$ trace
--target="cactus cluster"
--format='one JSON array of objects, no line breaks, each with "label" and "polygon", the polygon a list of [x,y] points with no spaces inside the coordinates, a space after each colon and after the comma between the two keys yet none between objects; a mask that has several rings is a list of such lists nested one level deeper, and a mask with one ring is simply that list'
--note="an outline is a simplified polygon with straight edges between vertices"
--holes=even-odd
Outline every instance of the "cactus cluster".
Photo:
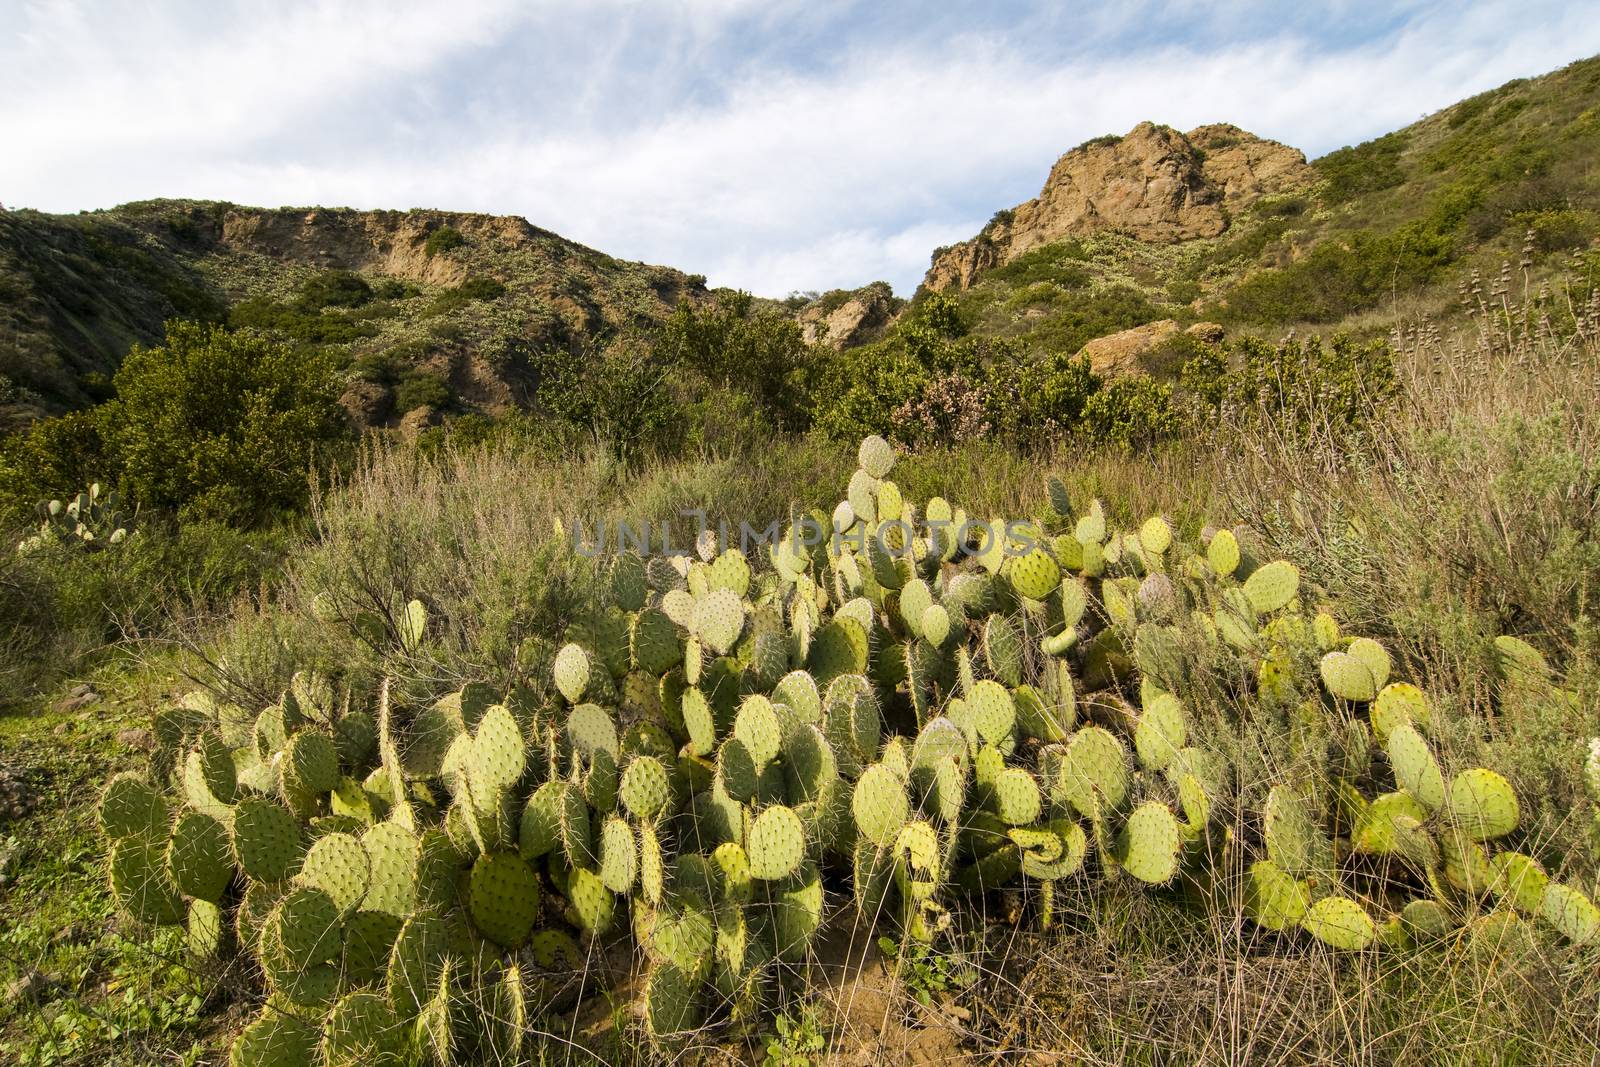
[{"label": "cactus cluster", "polygon": [[[275,705],[254,713],[197,695],[157,717],[151,775],[113,779],[100,806],[115,897],[128,914],[151,924],[187,924],[192,949],[206,955],[232,939],[258,960],[270,991],[261,1015],[234,1043],[234,1065],[436,1061],[514,1053],[552,973],[578,966],[590,941],[631,933],[646,963],[645,1018],[658,1036],[756,1015],[773,988],[798,973],[835,903],[912,939],[936,939],[960,897],[1021,886],[1040,924],[1051,922],[1059,882],[1074,879],[1199,888],[1219,904],[1236,890],[1256,924],[1346,949],[1407,945],[1480,923],[1538,918],[1575,943],[1600,938],[1600,912],[1580,888],[1555,881],[1529,856],[1495,847],[1516,832],[1521,812],[1511,786],[1491,769],[1442,767],[1430,739],[1435,713],[1421,689],[1390,679],[1391,657],[1374,640],[1345,637],[1287,561],[1256,562],[1241,531],[1208,531],[1189,545],[1159,516],[1128,532],[1113,531],[1098,501],[1077,509],[1057,481],[1032,523],[977,523],[940,497],[917,505],[890,480],[895,453],[872,437],[834,515],[799,516],[761,561],[702,540],[698,558],[618,556],[609,566],[609,603],[572,627],[542,691],[472,685],[418,709],[303,673]],[[1253,795],[1185,703],[1221,688],[1242,711],[1287,712],[1315,771]],[[401,642],[422,641],[426,610],[413,601]]]},{"label": "cactus cluster", "polygon": [[41,524],[38,533],[22,541],[18,550],[26,552],[51,544],[70,545],[91,550],[101,549],[122,543],[133,530],[133,516],[124,511],[121,495],[114,490],[107,491],[97,482],[70,501],[55,499],[39,503],[36,509]]}]

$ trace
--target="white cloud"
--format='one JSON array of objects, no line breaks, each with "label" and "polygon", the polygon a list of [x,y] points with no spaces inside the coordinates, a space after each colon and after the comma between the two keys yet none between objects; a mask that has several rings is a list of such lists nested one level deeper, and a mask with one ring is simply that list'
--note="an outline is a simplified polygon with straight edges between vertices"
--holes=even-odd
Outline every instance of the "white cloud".
[{"label": "white cloud", "polygon": [[[449,5],[307,4],[256,9],[211,31],[178,16],[156,19],[88,5],[26,7],[15,43],[0,47],[0,144],[0,199],[63,211],[161,195],[207,196],[251,204],[313,203],[379,207],[431,206],[516,214],[608,252],[706,273],[712,281],[774,294],[888,278],[904,293],[920,276],[932,248],[970,234],[991,211],[1033,195],[1057,154],[1091,135],[1124,131],[1145,117],[1181,127],[1226,120],[1317,153],[1387,131],[1476,91],[1600,50],[1600,19],[1574,5],[1485,3],[1469,9],[1433,7],[1373,41],[1334,48],[1288,32],[1209,48],[1129,43],[1140,21],[1125,14],[1083,27],[1085,42],[1070,54],[1042,60],[1037,42],[997,24],[942,38],[865,34],[789,64],[753,58],[794,28],[786,19],[835,17],[840,5],[770,5],[744,0],[684,5],[679,26],[657,6],[621,0],[569,19],[570,8],[513,9],[508,0],[455,0]],[[1165,27],[1219,15],[1180,4],[1142,12]],[[1340,38],[1336,3],[1318,40]]]}]

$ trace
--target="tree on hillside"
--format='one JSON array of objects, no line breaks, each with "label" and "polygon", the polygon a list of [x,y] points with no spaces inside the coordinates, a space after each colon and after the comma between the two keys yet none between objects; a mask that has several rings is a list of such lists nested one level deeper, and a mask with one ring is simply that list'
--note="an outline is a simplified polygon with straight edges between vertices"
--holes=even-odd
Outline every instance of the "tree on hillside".
[{"label": "tree on hillside", "polygon": [[222,519],[236,525],[257,524],[275,513],[305,506],[312,464],[333,455],[350,437],[334,368],[324,356],[312,350],[273,343],[257,335],[193,323],[169,322],[163,346],[152,348],[134,347],[115,376],[116,397],[99,409],[101,432],[120,462],[124,484],[141,506],[171,508],[186,516]]}]

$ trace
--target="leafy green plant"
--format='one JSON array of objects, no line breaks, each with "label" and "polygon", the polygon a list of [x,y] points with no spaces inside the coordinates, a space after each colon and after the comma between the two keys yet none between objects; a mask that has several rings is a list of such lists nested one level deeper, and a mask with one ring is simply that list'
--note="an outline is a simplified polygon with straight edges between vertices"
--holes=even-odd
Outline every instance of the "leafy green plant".
[{"label": "leafy green plant", "polygon": [[427,257],[432,258],[438,255],[444,254],[462,246],[466,243],[466,238],[460,231],[448,225],[441,225],[430,233],[424,243],[424,252]]},{"label": "leafy green plant", "polygon": [[801,1006],[798,1012],[786,1011],[773,1018],[773,1031],[764,1041],[763,1067],[811,1067],[820,1062],[826,1052],[827,1040],[814,1007],[808,1003]]},{"label": "leafy green plant", "polygon": [[195,324],[171,323],[164,344],[156,348],[135,347],[115,376],[117,398],[95,411],[103,440],[116,457],[122,483],[143,506],[178,511],[193,517],[218,517],[243,526],[262,521],[272,514],[304,507],[308,492],[308,476],[317,463],[334,459],[348,437],[335,371],[326,357],[254,336]]},{"label": "leafy green plant", "polygon": [[910,995],[921,1005],[930,1006],[937,995],[959,991],[972,985],[977,976],[973,968],[947,953],[939,951],[922,942],[899,942],[887,935],[878,939],[879,948],[886,958],[894,962],[898,979]]}]

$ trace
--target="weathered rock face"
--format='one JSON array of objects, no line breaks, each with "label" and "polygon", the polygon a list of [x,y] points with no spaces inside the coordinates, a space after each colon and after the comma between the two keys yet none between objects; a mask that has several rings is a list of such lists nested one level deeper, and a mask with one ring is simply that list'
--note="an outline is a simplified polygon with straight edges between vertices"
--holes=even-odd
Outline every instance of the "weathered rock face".
[{"label": "weathered rock face", "polygon": [[1122,138],[1093,140],[1059,158],[1038,197],[998,216],[978,237],[941,251],[923,281],[928,289],[967,288],[984,269],[1005,263],[1030,250],[1072,236],[1110,229],[1148,242],[1169,243],[1217,236],[1227,229],[1231,213],[1242,210],[1261,197],[1311,186],[1315,174],[1299,150],[1259,138],[1231,125],[1208,125],[1185,134],[1145,121]]},{"label": "weathered rock face", "polygon": [[1143,365],[1143,358],[1159,345],[1180,333],[1182,328],[1172,319],[1162,319],[1092,340],[1083,346],[1078,355],[1089,358],[1091,367],[1097,374],[1108,377],[1145,373],[1149,369]]},{"label": "weathered rock face", "polygon": [[841,303],[823,298],[803,308],[796,317],[807,343],[823,343],[836,349],[846,349],[873,341],[890,325],[895,313],[892,289],[887,282],[875,282],[852,293]]}]

